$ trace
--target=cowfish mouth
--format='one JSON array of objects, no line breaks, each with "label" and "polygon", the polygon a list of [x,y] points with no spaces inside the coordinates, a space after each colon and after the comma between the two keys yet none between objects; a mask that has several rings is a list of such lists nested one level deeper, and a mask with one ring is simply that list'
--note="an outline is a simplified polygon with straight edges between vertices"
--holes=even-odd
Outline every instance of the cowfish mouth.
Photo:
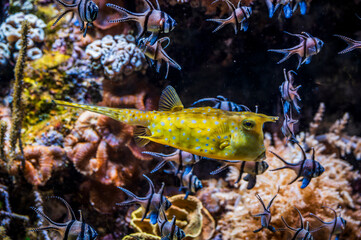
[{"label": "cowfish mouth", "polygon": [[[253,117],[256,118],[259,122],[263,123],[268,122],[275,122],[280,118],[277,116],[269,116],[264,114],[250,113],[253,115],[249,117]],[[245,114],[246,116],[251,114]]]}]

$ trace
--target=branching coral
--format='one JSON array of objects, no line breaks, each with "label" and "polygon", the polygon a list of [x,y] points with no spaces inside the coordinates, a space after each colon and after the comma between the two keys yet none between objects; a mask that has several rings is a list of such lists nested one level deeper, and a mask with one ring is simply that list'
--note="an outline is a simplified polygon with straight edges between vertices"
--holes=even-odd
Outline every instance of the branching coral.
[{"label": "branching coral", "polygon": [[141,173],[141,160],[151,160],[151,157],[140,153],[145,150],[136,145],[133,139],[133,127],[114,120],[110,118],[93,113],[88,112],[84,112],[79,118],[70,134],[65,138],[64,143],[65,148],[70,159],[74,164],[75,168],[81,173],[89,176],[93,179],[107,185],[112,184],[116,186],[123,186],[131,183],[133,179]]},{"label": "branching coral", "polygon": [[[343,237],[354,237],[349,239],[353,239],[360,238],[360,220],[358,217],[361,212],[361,204],[352,194],[352,189],[350,185],[351,180],[361,177],[358,173],[352,171],[352,167],[347,163],[340,159],[334,154],[320,154],[322,145],[319,144],[315,146],[317,154],[316,158],[325,168],[324,174],[311,183],[306,189],[300,190],[299,184],[287,185],[295,176],[293,172],[289,171],[280,172],[276,173],[268,171],[260,177],[258,185],[251,191],[246,191],[246,183],[242,182],[238,188],[231,190],[220,180],[219,184],[212,180],[209,182],[209,186],[200,191],[198,195],[204,202],[205,206],[225,205],[225,211],[218,222],[218,229],[222,236],[222,239],[280,239],[280,233],[274,234],[269,231],[262,231],[256,234],[252,232],[260,227],[259,219],[251,216],[261,210],[254,193],[258,193],[266,203],[277,193],[278,184],[280,187],[280,191],[271,208],[272,218],[272,225],[276,228],[284,228],[281,220],[281,216],[285,217],[286,221],[292,226],[298,225],[298,216],[294,210],[293,206],[297,207],[304,216],[311,212],[317,212],[319,217],[329,219],[321,207],[325,205],[336,209],[340,205],[342,208],[341,213],[348,223]],[[271,138],[268,134],[266,137],[266,145],[270,150],[295,161],[301,159],[301,154],[296,147],[289,144],[286,145],[276,137],[274,138],[275,146],[270,146]],[[272,168],[280,167],[282,164],[272,155],[267,153],[267,161]],[[238,177],[238,170],[233,168],[228,175],[227,180],[232,181]],[[306,220],[311,222],[311,229],[318,227],[317,222],[307,216]],[[222,191],[215,192],[215,183],[218,184],[217,188],[222,187]],[[209,192],[214,192],[210,198],[202,196],[203,194],[210,195]]]},{"label": "branching coral", "polygon": [[138,72],[139,71],[144,73],[146,69],[145,58],[141,50],[136,47],[134,37],[131,35],[116,35],[114,36],[108,35],[100,39],[94,41],[86,47],[86,52],[87,56],[91,59],[92,63],[92,68],[96,70],[103,70],[105,75],[106,76],[114,81],[123,81],[124,76],[128,76],[134,72]]},{"label": "branching coral", "polygon": [[[172,196],[168,199],[172,204],[168,210],[166,214],[168,219],[170,219],[174,216],[176,216],[176,223],[186,234],[186,240],[195,239],[204,240],[211,239],[214,233],[215,229],[215,223],[213,217],[209,213],[207,209],[203,207],[202,203],[195,196],[190,196],[186,199],[184,199],[184,194]],[[145,239],[148,239],[148,234],[152,235],[151,239],[158,239],[155,237],[160,235],[159,228],[157,225],[151,225],[149,219],[141,220],[144,209],[138,208],[136,211],[132,212],[131,217],[132,217],[131,224],[136,231],[142,233],[140,236]],[[129,237],[125,237],[124,239],[129,239]],[[138,236],[136,233],[134,236]]]},{"label": "branching coral", "polygon": [[28,58],[31,60],[39,59],[42,55],[42,52],[40,48],[45,38],[44,28],[46,27],[45,22],[32,14],[26,14],[19,12],[12,15],[10,15],[0,27],[0,34],[3,38],[10,46],[14,58],[17,58],[18,54],[19,46],[21,46],[21,23],[25,20],[29,22],[29,35],[28,33],[29,40],[26,53]]}]

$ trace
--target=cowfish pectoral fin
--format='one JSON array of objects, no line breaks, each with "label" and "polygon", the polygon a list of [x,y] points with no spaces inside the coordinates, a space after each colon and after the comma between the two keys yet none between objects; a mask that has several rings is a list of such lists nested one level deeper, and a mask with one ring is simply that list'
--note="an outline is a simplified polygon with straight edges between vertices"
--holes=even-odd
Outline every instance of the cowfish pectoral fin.
[{"label": "cowfish pectoral fin", "polygon": [[163,91],[160,98],[159,105],[159,111],[170,111],[174,112],[176,111],[180,111],[184,109],[184,107],[178,95],[175,90],[172,86],[167,86]]},{"label": "cowfish pectoral fin", "polygon": [[147,127],[137,126],[134,130],[134,139],[137,145],[141,147],[142,147],[148,144],[150,141],[148,137],[152,136],[150,131]]}]

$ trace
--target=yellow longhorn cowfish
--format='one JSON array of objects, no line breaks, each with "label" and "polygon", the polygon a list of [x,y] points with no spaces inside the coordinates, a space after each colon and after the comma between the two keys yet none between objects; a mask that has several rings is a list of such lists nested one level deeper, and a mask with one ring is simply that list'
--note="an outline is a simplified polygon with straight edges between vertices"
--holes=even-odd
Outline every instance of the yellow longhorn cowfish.
[{"label": "yellow longhorn cowfish", "polygon": [[160,99],[158,111],[142,111],[135,109],[120,109],[95,106],[83,105],[61,101],[55,101],[57,104],[69,107],[79,108],[108,116],[114,119],[128,124],[137,126],[134,131],[135,140],[139,145],[143,146],[151,141],[176,148],[203,157],[224,160],[260,161],[265,155],[263,128],[264,122],[275,122],[279,118],[251,112],[233,112],[216,109],[209,107],[202,107],[185,109],[173,87],[167,86],[163,91]]}]

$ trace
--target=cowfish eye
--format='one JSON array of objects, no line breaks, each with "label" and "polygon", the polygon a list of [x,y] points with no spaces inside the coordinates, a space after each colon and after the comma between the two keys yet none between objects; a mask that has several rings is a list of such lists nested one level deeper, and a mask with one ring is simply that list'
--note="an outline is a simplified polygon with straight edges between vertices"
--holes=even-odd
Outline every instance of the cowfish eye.
[{"label": "cowfish eye", "polygon": [[251,130],[255,125],[255,122],[251,120],[244,120],[242,123],[243,127],[247,129],[247,130]]}]

